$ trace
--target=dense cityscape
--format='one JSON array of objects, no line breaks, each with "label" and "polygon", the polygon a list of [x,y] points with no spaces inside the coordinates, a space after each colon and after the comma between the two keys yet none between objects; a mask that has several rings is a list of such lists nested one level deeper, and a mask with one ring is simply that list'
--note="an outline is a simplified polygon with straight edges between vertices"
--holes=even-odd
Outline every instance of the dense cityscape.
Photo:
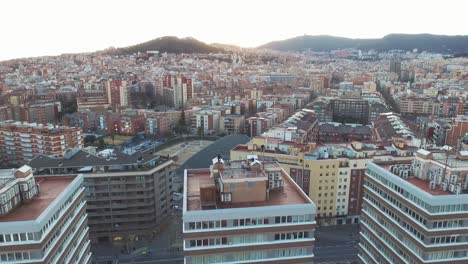
[{"label": "dense cityscape", "polygon": [[221,44],[205,44],[193,39],[162,38],[124,49],[111,48],[94,52],[23,58],[0,61],[0,263],[171,263],[198,264],[221,263],[364,263],[468,263],[468,55],[468,39],[462,52],[444,52],[413,46],[409,49],[343,48],[292,50],[289,42],[268,44],[254,49]]}]

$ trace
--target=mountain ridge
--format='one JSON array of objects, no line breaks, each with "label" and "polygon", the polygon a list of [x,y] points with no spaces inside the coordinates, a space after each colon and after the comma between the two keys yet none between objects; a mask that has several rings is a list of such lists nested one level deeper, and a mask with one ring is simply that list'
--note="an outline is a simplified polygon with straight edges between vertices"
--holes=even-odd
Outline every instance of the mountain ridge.
[{"label": "mountain ridge", "polygon": [[145,42],[130,46],[126,47],[117,48],[107,52],[112,54],[117,55],[131,54],[139,52],[155,51],[159,51],[159,53],[165,53],[163,52],[180,54],[181,53],[209,53],[216,52],[220,51],[220,49],[212,45],[207,44],[196,39],[191,37],[185,38],[180,38],[173,36],[165,36],[157,38]]},{"label": "mountain ridge", "polygon": [[307,35],[299,36],[283,40],[269,42],[258,47],[262,49],[269,49],[281,51],[304,51],[308,50],[319,51],[328,51],[336,49],[353,48],[365,50],[376,50],[380,51],[399,50],[411,51],[418,48],[418,51],[426,51],[444,53],[458,53],[468,51],[468,35],[437,35],[424,33],[422,34],[410,34],[392,33],[380,38],[357,38],[355,39],[351,38],[339,37],[328,35]]}]

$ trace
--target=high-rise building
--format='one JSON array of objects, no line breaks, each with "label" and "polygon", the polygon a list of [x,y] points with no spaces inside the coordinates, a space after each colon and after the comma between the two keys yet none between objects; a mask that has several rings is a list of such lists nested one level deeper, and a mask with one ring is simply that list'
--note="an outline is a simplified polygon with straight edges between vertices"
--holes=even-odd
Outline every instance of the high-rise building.
[{"label": "high-rise building", "polygon": [[412,162],[390,161],[369,162],[367,168],[364,189],[363,208],[361,218],[360,249],[359,258],[361,263],[468,263],[468,152],[460,152],[453,154],[447,151],[441,152],[432,152],[422,149],[417,151]]},{"label": "high-rise building", "polygon": [[35,177],[30,167],[25,165],[17,169],[0,170],[0,263],[91,263],[90,242],[88,238],[87,216],[85,212],[86,206],[84,199],[83,175],[72,176]]},{"label": "high-rise building", "polygon": [[254,154],[244,161],[233,161],[225,162],[220,157],[213,159],[213,165],[208,169],[195,169],[185,170],[184,181],[183,222],[183,231],[185,264],[201,263],[313,263],[314,232],[315,226],[315,205],[283,169],[275,162],[260,162]]},{"label": "high-rise building", "polygon": [[82,128],[60,126],[46,125],[31,123],[25,123],[10,121],[4,121],[0,123],[0,152],[2,164],[21,164],[30,160],[34,157],[40,154],[62,157],[68,151],[75,148],[81,148],[83,144]]},{"label": "high-rise building", "polygon": [[126,80],[118,79],[111,79],[106,82],[106,93],[108,98],[108,102],[113,108],[117,109],[128,106],[128,99],[127,82]]},{"label": "high-rise building", "polygon": [[121,151],[108,149],[97,153],[91,150],[87,151],[81,150],[64,158],[55,158],[43,156],[38,156],[29,163],[40,175],[56,176],[54,175],[75,175],[81,172],[84,176],[84,185],[86,189],[87,212],[89,216],[90,238],[94,241],[111,241],[115,239],[127,241],[131,238],[146,236],[150,236],[158,229],[160,224],[170,215],[172,203],[171,194],[174,184],[172,179],[174,167],[172,160],[154,155],[151,150],[145,151],[146,144]]},{"label": "high-rise building", "polygon": [[399,77],[401,73],[401,60],[397,58],[393,58],[390,62],[390,72],[396,73]]},{"label": "high-rise building", "polygon": [[176,108],[184,108],[187,104],[188,99],[194,98],[194,89],[192,79],[181,76],[165,75],[162,81],[163,93],[167,103]]}]

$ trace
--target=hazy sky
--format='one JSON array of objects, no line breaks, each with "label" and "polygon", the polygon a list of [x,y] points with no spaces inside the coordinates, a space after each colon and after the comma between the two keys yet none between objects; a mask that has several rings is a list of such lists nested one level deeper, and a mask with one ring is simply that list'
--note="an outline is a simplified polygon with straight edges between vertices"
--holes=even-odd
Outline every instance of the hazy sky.
[{"label": "hazy sky", "polygon": [[314,35],[322,34],[358,38],[381,37],[390,33],[427,33],[452,35],[463,34],[468,35],[468,0],[340,0],[304,0],[235,0],[230,1],[216,0],[194,0],[190,1],[170,0],[154,0],[150,1],[136,0],[33,0],[29,1],[17,0],[0,0],[0,60],[29,56],[52,55],[68,52],[79,52],[100,50],[111,46],[120,47],[140,43],[157,37],[169,35],[181,37],[193,37],[208,43],[216,42],[240,45],[246,47],[257,46],[273,40],[278,40],[305,34]]}]

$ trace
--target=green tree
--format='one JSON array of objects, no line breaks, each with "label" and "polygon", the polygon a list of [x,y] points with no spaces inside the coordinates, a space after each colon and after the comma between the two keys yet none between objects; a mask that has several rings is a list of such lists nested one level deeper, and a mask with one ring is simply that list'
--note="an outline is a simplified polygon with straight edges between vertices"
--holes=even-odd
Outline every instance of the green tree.
[{"label": "green tree", "polygon": [[99,137],[98,142],[98,148],[103,149],[105,147],[105,143],[103,138],[101,137]]},{"label": "green tree", "polygon": [[175,130],[176,133],[181,134],[185,134],[189,133],[189,129],[186,122],[186,119],[184,110],[182,110],[180,119],[174,130]]},{"label": "green tree", "polygon": [[112,140],[112,144],[115,145],[114,141],[115,139],[115,135],[113,132],[110,136]]},{"label": "green tree", "polygon": [[85,145],[89,145],[94,144],[95,140],[96,140],[96,136],[92,135],[87,135],[86,137],[85,135],[84,141]]},{"label": "green tree", "polygon": [[201,126],[197,128],[197,135],[201,138],[203,135],[203,126],[202,128]]}]

